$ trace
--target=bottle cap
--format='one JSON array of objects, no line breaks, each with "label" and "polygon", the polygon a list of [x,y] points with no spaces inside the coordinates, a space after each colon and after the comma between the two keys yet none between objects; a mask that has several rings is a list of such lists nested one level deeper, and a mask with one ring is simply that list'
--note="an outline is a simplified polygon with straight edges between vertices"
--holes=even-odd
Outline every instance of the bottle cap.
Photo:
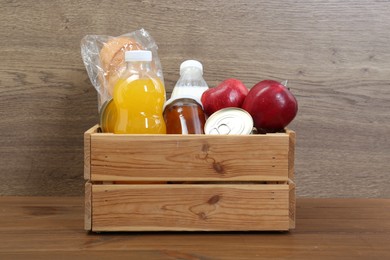
[{"label": "bottle cap", "polygon": [[152,52],[147,50],[133,50],[131,51],[126,51],[125,54],[125,60],[126,62],[133,61],[152,61]]},{"label": "bottle cap", "polygon": [[182,75],[185,69],[192,67],[194,67],[200,69],[200,70],[203,76],[203,66],[199,61],[195,60],[187,60],[183,62],[182,62],[180,66],[180,75]]}]

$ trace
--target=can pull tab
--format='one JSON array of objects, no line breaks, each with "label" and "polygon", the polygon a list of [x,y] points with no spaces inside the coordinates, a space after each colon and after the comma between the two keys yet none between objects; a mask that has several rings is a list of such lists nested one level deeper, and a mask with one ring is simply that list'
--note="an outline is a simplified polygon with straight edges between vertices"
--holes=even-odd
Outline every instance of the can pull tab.
[{"label": "can pull tab", "polygon": [[229,125],[225,124],[221,124],[217,127],[213,128],[210,132],[210,134],[211,134],[228,135],[231,131],[231,127],[230,129]]}]

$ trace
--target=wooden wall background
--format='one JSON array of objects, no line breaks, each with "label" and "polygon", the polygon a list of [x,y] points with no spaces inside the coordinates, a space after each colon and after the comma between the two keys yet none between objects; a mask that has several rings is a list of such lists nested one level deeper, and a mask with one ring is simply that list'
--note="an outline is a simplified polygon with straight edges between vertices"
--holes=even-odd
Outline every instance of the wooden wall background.
[{"label": "wooden wall background", "polygon": [[8,1],[0,3],[0,161],[0,195],[83,195],[83,132],[97,122],[97,99],[95,90],[90,83],[80,56],[80,39],[87,34],[119,35],[142,27],[149,31],[158,43],[168,93],[178,78],[178,66],[184,60],[190,58],[202,61],[205,68],[205,78],[211,87],[228,77],[237,77],[250,87],[262,79],[289,80],[289,85],[299,102],[299,115],[289,127],[297,131],[296,170],[298,196],[323,197],[390,197],[390,1],[360,0],[356,1],[340,0],[320,1],[312,0],[278,1],[243,0],[169,1],[154,0],[50,1]]}]

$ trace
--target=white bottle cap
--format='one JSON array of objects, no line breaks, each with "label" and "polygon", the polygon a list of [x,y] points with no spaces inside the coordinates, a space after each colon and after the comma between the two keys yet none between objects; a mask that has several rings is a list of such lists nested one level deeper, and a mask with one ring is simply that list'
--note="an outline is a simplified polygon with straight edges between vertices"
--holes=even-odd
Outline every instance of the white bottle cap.
[{"label": "white bottle cap", "polygon": [[125,60],[126,62],[133,61],[152,61],[152,52],[147,50],[133,50],[131,51],[126,51],[125,54]]},{"label": "white bottle cap", "polygon": [[184,71],[184,70],[190,67],[194,67],[200,69],[200,70],[203,76],[203,66],[199,61],[193,60],[187,60],[183,62],[182,62],[180,66],[180,75],[182,75]]}]

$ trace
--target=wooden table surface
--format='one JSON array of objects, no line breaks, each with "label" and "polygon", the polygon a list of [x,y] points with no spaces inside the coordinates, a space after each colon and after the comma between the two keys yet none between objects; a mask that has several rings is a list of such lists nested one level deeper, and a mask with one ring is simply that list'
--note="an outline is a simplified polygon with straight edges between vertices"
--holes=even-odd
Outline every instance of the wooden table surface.
[{"label": "wooden table surface", "polygon": [[83,197],[0,197],[0,259],[77,259],[90,257],[94,259],[116,259],[120,258],[133,259],[261,259],[390,259],[390,199],[297,199],[297,228],[290,232],[233,232],[205,233],[201,232],[169,233],[88,233],[83,230]]}]

